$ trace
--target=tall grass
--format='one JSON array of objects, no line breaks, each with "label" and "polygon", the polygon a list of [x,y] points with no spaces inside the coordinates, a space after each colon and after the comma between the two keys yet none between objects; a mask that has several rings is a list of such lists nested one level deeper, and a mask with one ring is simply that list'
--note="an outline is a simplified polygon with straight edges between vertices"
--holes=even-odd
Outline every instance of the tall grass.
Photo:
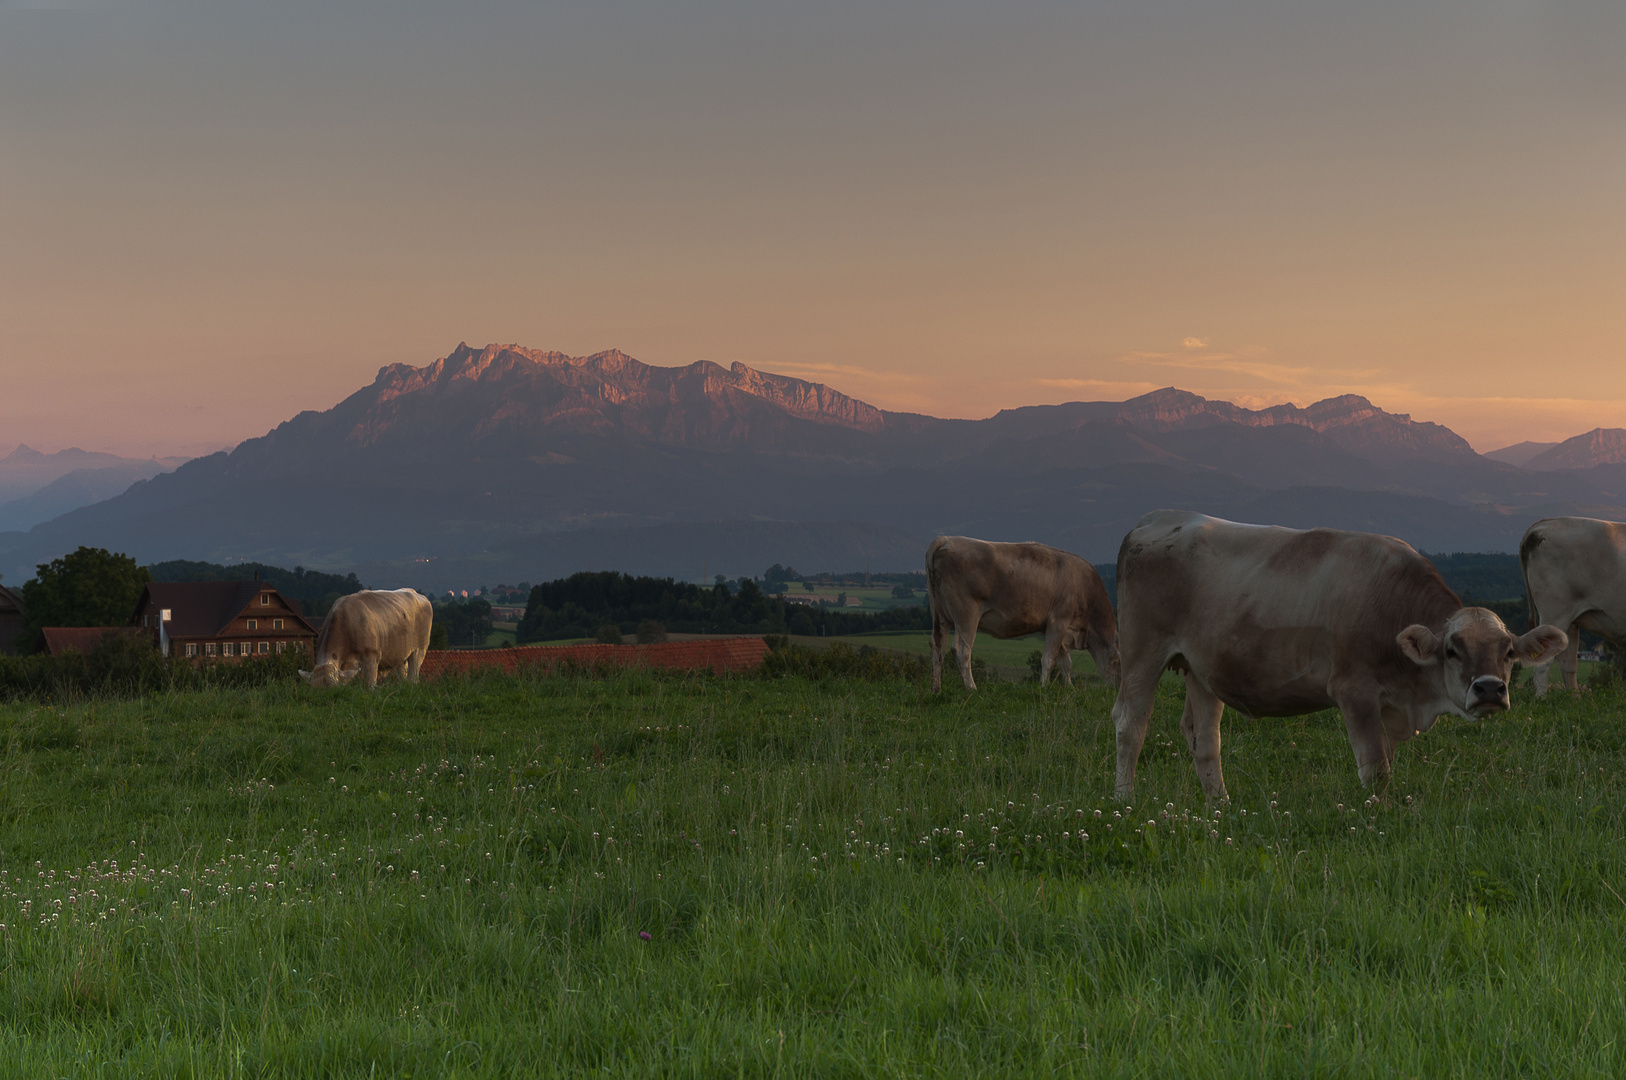
[{"label": "tall grass", "polygon": [[1626,919],[1620,688],[1516,702],[1511,715],[1477,724],[1447,720],[1401,750],[1386,799],[1369,801],[1335,714],[1290,721],[1225,718],[1229,807],[1205,806],[1178,732],[1179,685],[1160,696],[1134,806],[1112,802],[1110,690],[1092,680],[1072,692],[1003,683],[935,696],[901,678],[720,678],[631,672],[536,680],[501,677],[315,692],[291,684],[0,707],[0,1057],[16,1075],[151,1076],[915,1075],[948,1076],[1338,1075],[1620,1075]]}]

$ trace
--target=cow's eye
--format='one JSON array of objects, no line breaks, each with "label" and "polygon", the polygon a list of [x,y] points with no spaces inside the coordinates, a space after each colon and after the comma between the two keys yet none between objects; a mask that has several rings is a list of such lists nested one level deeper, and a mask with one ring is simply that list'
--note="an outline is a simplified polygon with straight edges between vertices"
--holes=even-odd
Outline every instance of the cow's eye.
[{"label": "cow's eye", "polygon": [[1445,655],[1447,659],[1454,660],[1458,659],[1458,653],[1453,647],[1447,647],[1445,651]]}]

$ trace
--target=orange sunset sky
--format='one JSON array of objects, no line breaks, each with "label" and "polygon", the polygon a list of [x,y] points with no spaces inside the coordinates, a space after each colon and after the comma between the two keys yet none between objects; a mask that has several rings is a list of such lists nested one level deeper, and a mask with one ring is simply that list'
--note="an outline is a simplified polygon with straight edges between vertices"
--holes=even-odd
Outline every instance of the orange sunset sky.
[{"label": "orange sunset sky", "polygon": [[1537,3],[816,3],[370,4],[0,3],[0,444],[158,454],[207,452],[259,434],[302,409],[326,409],[394,361],[426,364],[466,339],[586,353],[613,346],[660,366],[711,358],[819,380],[884,407],[974,418],[1020,404],[1127,397],[1168,384],[1254,406],[1361,392],[1383,407],[1450,425],[1481,450],[1626,423],[1626,4]]}]

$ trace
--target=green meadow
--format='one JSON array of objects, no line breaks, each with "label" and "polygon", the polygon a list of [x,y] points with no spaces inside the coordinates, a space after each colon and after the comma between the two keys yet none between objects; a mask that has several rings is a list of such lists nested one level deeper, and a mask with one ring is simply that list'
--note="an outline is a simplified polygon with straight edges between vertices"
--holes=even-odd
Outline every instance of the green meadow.
[{"label": "green meadow", "polygon": [[1206,806],[1178,731],[1179,683],[1166,679],[1132,805],[1112,800],[1111,690],[1091,677],[1071,691],[1007,682],[933,695],[915,681],[662,675],[634,671],[312,691],[298,684],[0,707],[0,1075],[99,1077],[919,1076],[964,1077],[1322,1076],[1349,1077],[1621,1076],[1626,1073],[1626,863],[1621,745],[1626,696],[1617,685],[1533,702],[1521,688],[1509,715],[1477,723],[1448,719],[1399,750],[1392,785],[1378,802],[1359,786],[1339,717],[1223,722],[1230,805]]}]

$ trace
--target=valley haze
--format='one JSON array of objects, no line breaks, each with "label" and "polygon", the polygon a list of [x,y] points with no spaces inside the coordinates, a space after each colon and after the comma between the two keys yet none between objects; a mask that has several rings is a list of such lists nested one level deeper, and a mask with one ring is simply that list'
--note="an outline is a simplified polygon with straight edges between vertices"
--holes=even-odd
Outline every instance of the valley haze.
[{"label": "valley haze", "polygon": [[760,573],[773,562],[817,570],[917,570],[929,537],[953,532],[997,540],[1038,540],[1110,563],[1125,532],[1150,509],[1177,507],[1255,523],[1354,529],[1395,535],[1426,551],[1512,551],[1530,521],[1557,513],[1626,517],[1626,432],[1603,428],[1557,444],[1523,444],[1483,456],[1445,426],[1385,411],[1358,394],[1254,410],[1169,387],[1123,401],[1084,401],[1006,409],[984,420],[963,420],[884,410],[821,383],[705,361],[678,367],[652,366],[612,349],[582,357],[512,345],[460,346],[425,367],[395,363],[329,410],[302,412],[259,438],[165,471],[158,465],[119,495],[0,536],[0,573],[15,584],[32,576],[34,566],[85,544],[126,552],[142,562],[187,559],[353,570],[371,585],[428,588],[559,577],[583,569],[612,569],[685,579]]}]

